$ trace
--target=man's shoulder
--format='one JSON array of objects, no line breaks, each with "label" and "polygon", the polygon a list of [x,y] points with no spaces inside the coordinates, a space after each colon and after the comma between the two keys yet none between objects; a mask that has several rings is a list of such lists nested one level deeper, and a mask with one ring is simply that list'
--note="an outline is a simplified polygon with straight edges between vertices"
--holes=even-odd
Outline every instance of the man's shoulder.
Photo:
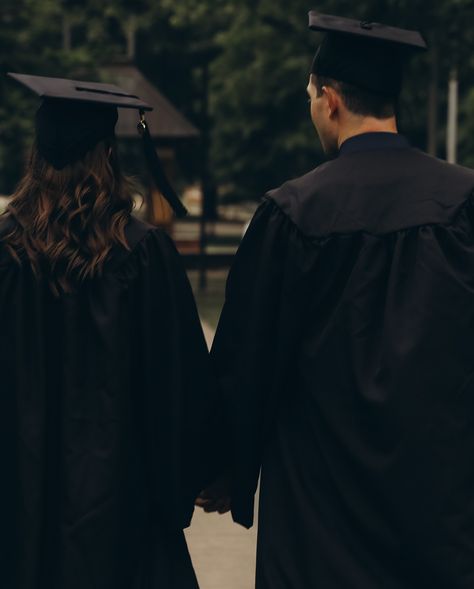
[{"label": "man's shoulder", "polygon": [[321,165],[302,176],[289,181],[267,194],[292,220],[307,235],[319,237],[334,233],[349,233],[355,231],[366,231],[376,233],[383,233],[415,225],[449,222],[458,209],[474,192],[474,170],[460,166],[449,164],[416,149],[360,152],[341,157]]},{"label": "man's shoulder", "polygon": [[292,197],[298,200],[317,195],[322,197],[326,194],[325,189],[334,187],[344,189],[349,186],[349,182],[369,188],[374,183],[380,186],[380,181],[385,179],[386,183],[392,183],[393,179],[397,178],[406,183],[410,181],[418,183],[430,190],[441,181],[443,187],[450,187],[452,182],[455,191],[464,191],[474,186],[474,170],[463,166],[451,164],[417,149],[390,151],[369,151],[352,154],[348,157],[340,157],[322,164],[301,176],[290,180],[268,193],[269,197],[284,207],[288,199]]},{"label": "man's shoulder", "polygon": [[441,177],[449,181],[459,181],[468,186],[474,182],[474,170],[470,168],[455,164],[451,164],[446,161],[430,155],[420,150],[411,149],[413,164],[414,168],[419,170],[420,176],[425,173],[435,173],[437,178]]},{"label": "man's shoulder", "polygon": [[280,186],[274,189],[269,191],[267,195],[275,201],[281,201],[290,195],[294,195],[303,194],[314,189],[314,187],[319,185],[332,176],[333,169],[337,166],[338,160],[331,160],[320,165],[301,176],[289,180],[285,182]]},{"label": "man's shoulder", "polygon": [[287,181],[280,186],[268,192],[266,197],[272,201],[290,217],[297,216],[302,205],[307,198],[313,198],[323,191],[325,184],[332,178],[332,170],[336,163],[336,159],[322,164],[303,175]]}]

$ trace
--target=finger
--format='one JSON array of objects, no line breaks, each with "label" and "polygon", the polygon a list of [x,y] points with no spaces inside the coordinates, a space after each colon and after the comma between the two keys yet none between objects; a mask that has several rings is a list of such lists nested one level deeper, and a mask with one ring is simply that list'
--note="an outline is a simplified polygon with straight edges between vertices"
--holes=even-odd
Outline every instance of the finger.
[{"label": "finger", "polygon": [[196,500],[196,505],[201,508],[205,511],[209,513],[217,511],[217,510],[219,506],[217,501],[215,500]]},{"label": "finger", "polygon": [[209,500],[211,499],[204,500],[200,499],[196,499],[195,504],[196,506],[201,507],[206,507],[214,505],[216,505],[216,500]]},{"label": "finger", "polygon": [[220,499],[217,506],[219,515],[220,514],[224,514],[229,512],[231,508],[231,502],[230,498]]},{"label": "finger", "polygon": [[212,500],[199,497],[195,500],[195,505],[201,507],[205,506],[206,505],[211,502],[211,501]]}]

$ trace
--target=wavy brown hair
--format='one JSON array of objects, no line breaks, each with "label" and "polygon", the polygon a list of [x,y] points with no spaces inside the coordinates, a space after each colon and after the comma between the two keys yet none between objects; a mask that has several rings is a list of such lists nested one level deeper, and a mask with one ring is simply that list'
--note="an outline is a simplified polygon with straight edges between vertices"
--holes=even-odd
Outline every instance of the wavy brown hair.
[{"label": "wavy brown hair", "polygon": [[20,263],[26,257],[29,261],[35,274],[47,279],[54,293],[72,292],[78,283],[102,275],[105,263],[114,245],[120,244],[129,250],[124,233],[133,208],[133,201],[130,181],[122,174],[119,166],[115,141],[111,139],[101,142],[81,160],[58,171],[42,158],[34,145],[26,172],[14,193],[5,214],[12,220],[13,228],[2,240],[13,257]]}]

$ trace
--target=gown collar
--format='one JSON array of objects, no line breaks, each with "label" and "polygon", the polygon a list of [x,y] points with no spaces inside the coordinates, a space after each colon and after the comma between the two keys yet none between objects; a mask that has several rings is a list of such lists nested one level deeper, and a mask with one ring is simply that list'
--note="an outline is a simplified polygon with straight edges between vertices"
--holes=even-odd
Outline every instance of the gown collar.
[{"label": "gown collar", "polygon": [[352,153],[364,151],[387,149],[398,149],[409,148],[410,144],[406,137],[399,134],[387,132],[370,132],[351,137],[342,144],[339,150],[339,155],[346,155]]}]

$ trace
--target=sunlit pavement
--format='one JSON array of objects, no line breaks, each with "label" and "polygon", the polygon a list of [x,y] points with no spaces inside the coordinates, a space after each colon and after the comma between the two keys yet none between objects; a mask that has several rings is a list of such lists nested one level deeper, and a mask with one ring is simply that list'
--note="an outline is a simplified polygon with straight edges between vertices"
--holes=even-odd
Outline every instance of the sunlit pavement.
[{"label": "sunlit pavement", "polygon": [[222,308],[224,303],[226,282],[228,270],[213,270],[207,272],[207,286],[203,291],[199,287],[199,276],[197,271],[189,271],[188,275],[190,279],[202,321],[212,329],[216,329]]},{"label": "sunlit pavement", "polygon": [[[230,515],[207,514],[197,507],[191,527],[185,532],[189,548],[201,589],[253,589],[254,585],[256,542],[256,529],[246,530],[233,522]],[[215,330],[204,321],[203,328],[208,346],[211,345]]]},{"label": "sunlit pavement", "polygon": [[253,589],[254,585],[256,541],[256,530],[247,530],[233,523],[230,515],[206,514],[200,509],[196,509],[192,524],[186,534],[189,548],[201,589]]}]

